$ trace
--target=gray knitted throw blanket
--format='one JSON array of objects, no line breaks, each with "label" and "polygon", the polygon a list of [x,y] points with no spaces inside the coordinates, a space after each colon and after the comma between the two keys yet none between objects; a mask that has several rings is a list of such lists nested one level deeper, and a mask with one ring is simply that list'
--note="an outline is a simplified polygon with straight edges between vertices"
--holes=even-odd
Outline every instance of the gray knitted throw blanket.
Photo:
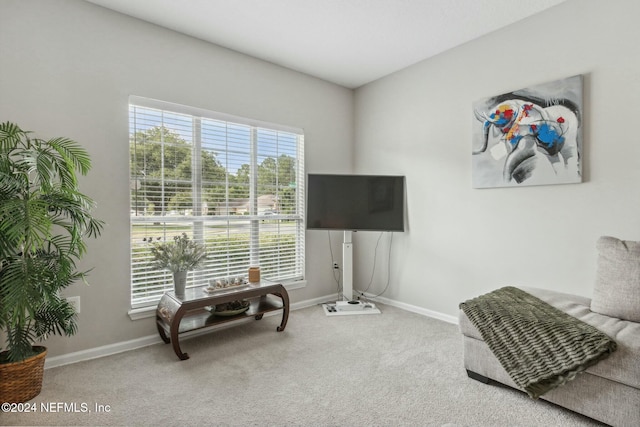
[{"label": "gray knitted throw blanket", "polygon": [[597,329],[569,315],[520,289],[513,287],[505,287],[462,303],[460,307],[477,329],[486,343],[515,383],[535,399],[547,392],[575,378],[578,373],[606,358],[617,348],[617,343]]}]

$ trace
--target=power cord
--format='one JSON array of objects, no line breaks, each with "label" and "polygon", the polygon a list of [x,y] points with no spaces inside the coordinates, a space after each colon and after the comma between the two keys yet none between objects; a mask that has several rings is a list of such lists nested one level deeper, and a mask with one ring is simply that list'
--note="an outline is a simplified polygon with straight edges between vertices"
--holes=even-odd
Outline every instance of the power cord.
[{"label": "power cord", "polygon": [[376,262],[377,256],[377,252],[380,241],[383,235],[383,232],[381,232],[377,240],[376,245],[374,251],[373,266],[369,282],[366,288],[362,292],[361,290],[361,294],[363,294],[368,291],[372,284],[375,272],[377,261]]},{"label": "power cord", "polygon": [[393,236],[394,232],[391,232],[389,243],[388,259],[387,268],[387,281],[385,286],[381,293],[370,297],[366,297],[364,293],[368,290],[371,285],[373,280],[373,276],[375,269],[378,244],[382,236],[382,232],[378,240],[375,250],[374,255],[374,266],[373,266],[371,279],[367,288],[363,291],[358,291],[360,294],[360,296],[363,300],[368,301],[379,297],[383,295],[387,290],[390,284],[390,277],[391,265],[390,263],[391,259]]}]

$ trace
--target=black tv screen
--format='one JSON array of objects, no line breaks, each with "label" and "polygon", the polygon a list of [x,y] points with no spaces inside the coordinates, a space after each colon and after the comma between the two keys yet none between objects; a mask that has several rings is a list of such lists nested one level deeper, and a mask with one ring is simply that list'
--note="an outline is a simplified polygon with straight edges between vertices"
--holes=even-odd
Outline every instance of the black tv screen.
[{"label": "black tv screen", "polygon": [[308,174],[306,222],[307,229],[370,231],[404,231],[404,176],[374,175],[352,175]]}]

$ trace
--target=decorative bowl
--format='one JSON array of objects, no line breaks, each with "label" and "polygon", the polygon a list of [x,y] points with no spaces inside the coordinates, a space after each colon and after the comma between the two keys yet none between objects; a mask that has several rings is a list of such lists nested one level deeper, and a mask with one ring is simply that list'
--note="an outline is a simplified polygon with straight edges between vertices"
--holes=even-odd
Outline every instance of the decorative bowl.
[{"label": "decorative bowl", "polygon": [[216,316],[233,316],[244,312],[248,310],[250,306],[250,302],[246,300],[237,300],[227,303],[219,304],[212,308],[212,313]]}]

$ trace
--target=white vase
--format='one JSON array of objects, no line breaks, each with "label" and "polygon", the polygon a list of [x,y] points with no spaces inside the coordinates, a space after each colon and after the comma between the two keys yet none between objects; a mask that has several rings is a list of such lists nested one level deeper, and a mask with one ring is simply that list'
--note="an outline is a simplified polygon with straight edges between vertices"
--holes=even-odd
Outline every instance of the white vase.
[{"label": "white vase", "polygon": [[187,278],[187,271],[179,271],[173,273],[174,289],[176,296],[180,298],[184,298]]}]

